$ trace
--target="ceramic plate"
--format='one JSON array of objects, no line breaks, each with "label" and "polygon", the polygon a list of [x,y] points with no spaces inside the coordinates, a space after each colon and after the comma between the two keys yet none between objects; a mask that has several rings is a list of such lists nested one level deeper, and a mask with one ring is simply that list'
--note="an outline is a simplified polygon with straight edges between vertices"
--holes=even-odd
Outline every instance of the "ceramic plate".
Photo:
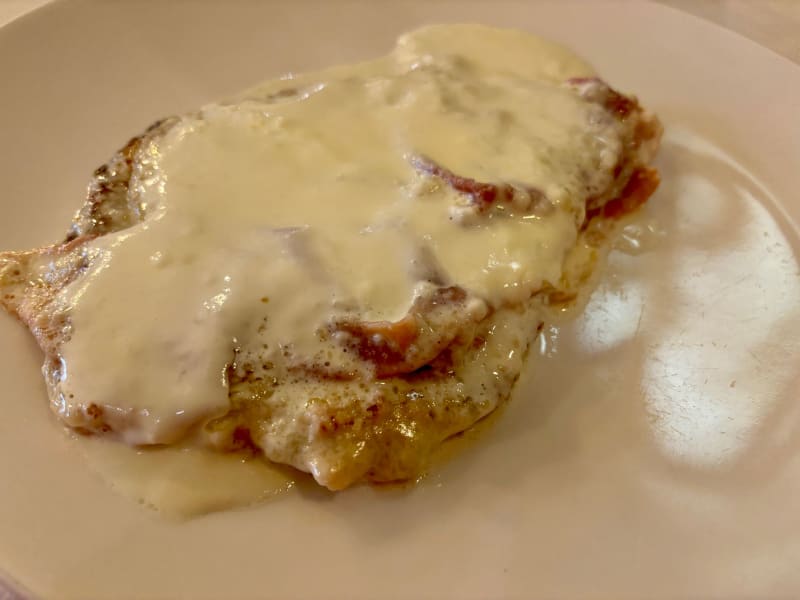
[{"label": "ceramic plate", "polygon": [[618,88],[634,91],[663,118],[667,133],[658,162],[664,184],[636,223],[641,233],[622,243],[582,319],[546,333],[510,405],[476,441],[417,486],[402,491],[360,488],[336,495],[300,489],[258,507],[209,515],[185,522],[169,521],[115,493],[80,460],[47,408],[38,351],[25,330],[10,318],[0,317],[0,380],[3,386],[0,441],[0,564],[10,580],[36,598],[457,598],[796,597],[800,595],[800,442],[800,282],[797,253],[800,212],[800,68],[734,34],[661,6],[629,3],[250,1],[117,2],[58,2],[0,29],[0,248],[22,249],[57,240],[80,202],[90,173],[124,141],[161,116],[181,112],[281,73],[370,57],[388,50],[396,34],[423,23],[470,21],[522,28],[568,44],[586,57]]}]

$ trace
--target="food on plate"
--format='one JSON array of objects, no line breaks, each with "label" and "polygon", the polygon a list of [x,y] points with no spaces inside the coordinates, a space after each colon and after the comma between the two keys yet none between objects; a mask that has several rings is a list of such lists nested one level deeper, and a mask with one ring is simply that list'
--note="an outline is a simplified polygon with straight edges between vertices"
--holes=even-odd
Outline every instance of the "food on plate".
[{"label": "food on plate", "polygon": [[508,398],[539,329],[555,312],[583,297],[620,221],[647,200],[660,181],[650,164],[662,135],[659,121],[631,96],[615,91],[570,51],[528,34],[468,24],[425,27],[400,37],[392,53],[378,60],[268,81],[232,99],[154,124],[94,172],[86,199],[63,242],[39,250],[0,253],[0,302],[31,329],[45,354],[44,373],[53,411],[65,424],[79,432],[137,446],[194,444],[225,452],[247,449],[311,474],[320,484],[337,491],[360,481],[397,481],[417,476],[441,441],[470,427]]}]

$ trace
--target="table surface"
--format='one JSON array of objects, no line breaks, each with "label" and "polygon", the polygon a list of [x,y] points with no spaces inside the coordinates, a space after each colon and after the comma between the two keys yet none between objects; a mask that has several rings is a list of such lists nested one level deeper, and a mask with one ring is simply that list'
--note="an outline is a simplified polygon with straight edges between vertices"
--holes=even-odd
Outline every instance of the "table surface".
[{"label": "table surface", "polygon": [[800,64],[800,0],[657,0],[658,2],[693,14],[733,30]]},{"label": "table surface", "polygon": [[[695,15],[731,29],[800,64],[800,0],[654,0]],[[0,26],[25,13],[51,1],[49,0],[0,0]]]}]

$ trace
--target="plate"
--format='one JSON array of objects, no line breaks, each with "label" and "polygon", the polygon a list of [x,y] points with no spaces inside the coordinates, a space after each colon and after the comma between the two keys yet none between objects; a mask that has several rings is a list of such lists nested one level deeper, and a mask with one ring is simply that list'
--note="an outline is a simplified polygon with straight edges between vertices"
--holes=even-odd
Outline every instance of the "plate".
[{"label": "plate", "polygon": [[509,406],[486,432],[418,486],[402,490],[360,488],[335,495],[303,488],[260,506],[179,522],[166,520],[111,491],[78,457],[46,406],[38,351],[26,332],[9,318],[0,319],[0,378],[4,387],[0,428],[0,564],[17,588],[39,598],[458,598],[795,597],[800,595],[800,427],[800,277],[798,273],[800,68],[739,36],[665,7],[639,3],[421,2],[238,1],[234,2],[56,2],[0,29],[0,179],[3,183],[0,244],[4,249],[33,247],[59,238],[83,196],[88,175],[124,141],[160,116],[181,112],[275,75],[370,57],[388,50],[397,34],[422,23],[468,21],[523,28],[567,44],[589,59],[614,86],[633,91],[661,115],[668,131],[658,163],[665,181],[637,222],[640,231],[621,244],[583,318],[547,332]]}]

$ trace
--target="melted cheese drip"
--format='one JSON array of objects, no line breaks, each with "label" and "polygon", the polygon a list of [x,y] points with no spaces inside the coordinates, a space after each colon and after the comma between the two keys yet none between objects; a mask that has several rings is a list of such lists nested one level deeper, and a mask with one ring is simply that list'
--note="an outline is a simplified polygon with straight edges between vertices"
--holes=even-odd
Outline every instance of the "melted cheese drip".
[{"label": "melted cheese drip", "polygon": [[[460,285],[495,307],[526,299],[546,281],[558,283],[566,251],[576,242],[576,225],[582,217],[586,173],[597,172],[608,156],[616,156],[614,131],[599,125],[598,110],[561,84],[568,77],[590,74],[590,69],[567,51],[526,34],[467,26],[437,26],[403,36],[392,54],[376,61],[265,83],[231,102],[215,104],[185,118],[144,147],[131,186],[146,217],[141,224],[89,243],[94,258],[90,272],[64,290],[61,297],[72,323],[72,338],[63,346],[65,414],[76,400],[102,406],[130,444],[174,443],[196,425],[228,411],[226,368],[237,349],[310,358],[321,356],[347,365],[352,359],[323,348],[317,331],[334,317],[354,313],[367,320],[400,318],[408,309],[419,286],[418,257],[424,251],[445,281]],[[556,208],[546,215],[506,213],[468,226],[452,220],[452,207],[464,202],[463,195],[412,166],[416,156],[425,156],[459,175],[486,182],[506,182],[543,191]]]},{"label": "melted cheese drip", "polygon": [[163,515],[173,518],[189,518],[212,512],[259,503],[278,496],[294,487],[296,474],[259,458],[238,454],[225,454],[189,445],[137,449],[100,437],[77,436],[74,440],[91,468],[110,483],[117,492],[130,499],[158,510]]}]

